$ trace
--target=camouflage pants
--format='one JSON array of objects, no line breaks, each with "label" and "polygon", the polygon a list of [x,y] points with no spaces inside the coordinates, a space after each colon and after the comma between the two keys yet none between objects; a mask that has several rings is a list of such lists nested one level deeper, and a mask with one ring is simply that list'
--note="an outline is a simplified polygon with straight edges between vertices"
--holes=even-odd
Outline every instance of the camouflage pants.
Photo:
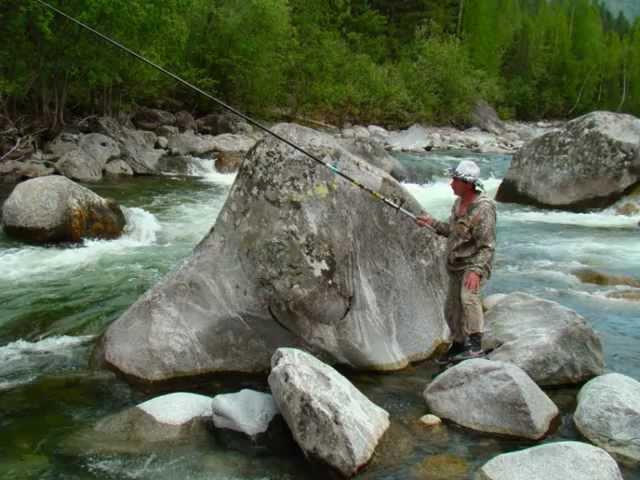
[{"label": "camouflage pants", "polygon": [[484,328],[484,319],[482,305],[481,290],[483,281],[477,291],[471,291],[463,286],[464,271],[454,272],[449,271],[449,286],[448,295],[445,307],[445,317],[451,332],[453,341],[463,343],[470,334],[477,333],[482,333]]}]

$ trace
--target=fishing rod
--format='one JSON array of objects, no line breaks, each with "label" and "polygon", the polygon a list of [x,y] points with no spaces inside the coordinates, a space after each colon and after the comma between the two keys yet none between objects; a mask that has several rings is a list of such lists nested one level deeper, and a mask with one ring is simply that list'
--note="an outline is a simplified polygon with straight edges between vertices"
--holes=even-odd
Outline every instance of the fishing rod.
[{"label": "fishing rod", "polygon": [[267,133],[332,171],[332,172],[372,195],[375,198],[381,201],[398,212],[402,213],[416,221],[416,215],[374,190],[362,184],[350,176],[341,171],[331,164],[326,162],[302,148],[222,101],[203,90],[143,56],[79,20],[51,5],[43,0],[35,0],[36,2],[72,22],[89,31],[110,44],[124,51],[139,60],[211,100],[226,110],[238,116],[250,124]]}]

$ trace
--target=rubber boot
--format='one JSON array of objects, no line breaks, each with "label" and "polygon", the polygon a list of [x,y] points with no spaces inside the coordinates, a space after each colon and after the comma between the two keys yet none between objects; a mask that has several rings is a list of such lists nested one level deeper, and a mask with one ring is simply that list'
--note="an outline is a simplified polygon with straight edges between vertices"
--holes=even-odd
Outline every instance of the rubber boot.
[{"label": "rubber boot", "polygon": [[458,362],[470,359],[482,357],[484,354],[482,347],[482,334],[480,333],[470,334],[465,350],[459,354],[453,357],[453,361]]},{"label": "rubber boot", "polygon": [[445,365],[451,362],[453,357],[461,353],[465,350],[465,344],[461,342],[454,341],[450,346],[449,350],[443,355],[436,359],[436,363],[440,365]]}]

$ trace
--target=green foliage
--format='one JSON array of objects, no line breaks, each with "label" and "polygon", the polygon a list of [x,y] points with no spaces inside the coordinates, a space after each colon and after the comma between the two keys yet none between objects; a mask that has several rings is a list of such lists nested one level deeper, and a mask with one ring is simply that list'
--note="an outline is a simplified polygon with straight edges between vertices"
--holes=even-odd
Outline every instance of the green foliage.
[{"label": "green foliage", "polygon": [[[418,121],[464,124],[474,103],[481,97],[493,103],[501,113],[523,119],[574,116],[597,108],[640,114],[640,27],[637,20],[633,26],[624,16],[611,14],[600,2],[589,0],[55,0],[58,7],[240,109],[265,116],[276,116],[283,112],[338,122],[376,122],[398,126]],[[65,111],[112,113],[139,103],[160,104],[174,98],[193,108],[212,109],[212,104],[30,0],[0,0],[0,81],[0,110],[39,115],[53,125],[63,124]]]}]

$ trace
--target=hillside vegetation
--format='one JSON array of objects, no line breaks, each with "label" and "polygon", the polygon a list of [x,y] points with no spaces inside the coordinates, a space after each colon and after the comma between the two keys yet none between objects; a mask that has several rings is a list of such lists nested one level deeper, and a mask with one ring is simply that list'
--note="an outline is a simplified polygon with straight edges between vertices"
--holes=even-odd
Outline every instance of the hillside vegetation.
[{"label": "hillside vegetation", "polygon": [[[373,122],[395,126],[417,121],[464,124],[475,101],[482,97],[495,105],[503,116],[521,119],[562,118],[600,109],[640,114],[640,21],[632,25],[623,17],[616,17],[589,0],[87,0],[52,0],[55,5],[244,111],[266,117],[305,116],[333,122]],[[0,45],[0,110],[6,118],[31,117],[49,126],[61,126],[70,114],[113,113],[143,104],[203,111],[212,109],[211,103],[30,0],[3,0],[1,29],[3,41]]]}]

